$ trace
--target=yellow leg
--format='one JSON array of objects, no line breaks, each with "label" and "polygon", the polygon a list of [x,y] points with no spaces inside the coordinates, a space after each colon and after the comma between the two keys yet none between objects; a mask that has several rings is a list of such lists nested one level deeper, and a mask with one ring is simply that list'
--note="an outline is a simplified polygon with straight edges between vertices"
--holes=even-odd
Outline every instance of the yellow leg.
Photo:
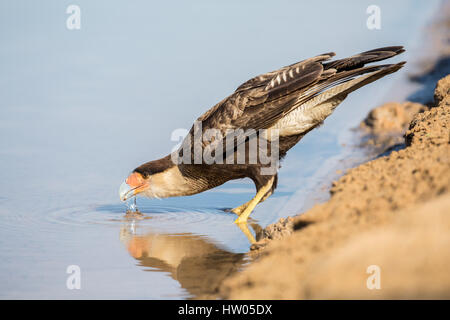
[{"label": "yellow leg", "polygon": [[272,195],[272,191],[271,191],[267,193],[266,193],[262,199],[261,199],[259,203],[263,202],[264,201],[269,197]]},{"label": "yellow leg", "polygon": [[238,216],[243,212],[250,202],[251,200],[231,210],[231,212],[232,212],[238,215]]},{"label": "yellow leg", "polygon": [[250,201],[244,210],[235,221],[235,223],[246,223],[249,216],[256,206],[261,200],[264,196],[272,187],[274,181],[274,177],[272,177],[268,182],[268,183],[261,188],[257,193],[254,198]]},{"label": "yellow leg", "polygon": [[248,224],[237,224],[237,225],[247,238],[251,245],[252,244],[256,242],[256,241],[254,237],[250,231],[247,225]]},{"label": "yellow leg", "polygon": [[[238,215],[239,216],[247,207],[251,201],[251,200],[235,208],[230,210],[232,212]],[[259,203],[265,201],[271,194],[272,196],[272,192],[268,192],[260,201]]]}]

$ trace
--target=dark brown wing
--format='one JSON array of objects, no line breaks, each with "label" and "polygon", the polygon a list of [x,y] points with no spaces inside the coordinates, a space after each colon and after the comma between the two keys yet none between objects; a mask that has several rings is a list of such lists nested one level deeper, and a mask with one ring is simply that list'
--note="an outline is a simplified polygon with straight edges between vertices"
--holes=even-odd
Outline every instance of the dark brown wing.
[{"label": "dark brown wing", "polygon": [[[359,75],[379,70],[388,66],[363,67],[367,63],[382,60],[396,55],[404,51],[401,47],[387,47],[369,51],[344,59],[327,62],[335,53],[329,53],[317,56],[250,79],[238,87],[234,93],[220,102],[197,119],[197,125],[201,123],[201,129],[202,133],[209,129],[218,130],[223,139],[227,134],[227,130],[250,129],[258,130],[268,128],[300,104],[328,89],[343,82],[348,81]],[[193,142],[194,125],[189,134],[189,141]],[[203,148],[211,142],[203,141]]]},{"label": "dark brown wing", "polygon": [[[235,92],[197,119],[202,122],[203,130],[210,129],[217,129],[224,133],[230,129],[252,129],[257,130],[266,128],[278,120],[283,114],[285,108],[289,108],[286,101],[295,97],[290,95],[303,89],[320,80],[324,69],[321,62],[331,58],[334,54],[326,54],[302,61],[256,77],[239,86]],[[250,128],[248,124],[252,125]]]},{"label": "dark brown wing", "polygon": [[327,60],[335,55],[334,51],[329,53],[327,53],[305,60],[303,60],[280,69],[263,74],[250,79],[239,86],[236,90],[236,92],[266,86],[272,79],[276,78],[278,74],[282,73],[287,70],[294,68],[297,66],[305,65],[309,62],[314,62]]}]

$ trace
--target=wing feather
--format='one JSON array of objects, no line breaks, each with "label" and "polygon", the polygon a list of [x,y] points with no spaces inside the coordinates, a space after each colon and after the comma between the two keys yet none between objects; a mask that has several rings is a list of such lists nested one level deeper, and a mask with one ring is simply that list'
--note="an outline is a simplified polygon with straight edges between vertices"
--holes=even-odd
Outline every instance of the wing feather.
[{"label": "wing feather", "polygon": [[[372,50],[344,59],[327,62],[335,53],[322,54],[258,76],[245,82],[237,88],[235,92],[221,101],[197,119],[201,124],[201,130],[204,132],[209,129],[219,130],[225,140],[230,129],[252,129],[256,130],[269,128],[276,122],[297,107],[315,96],[332,87],[351,80],[360,75],[386,68],[386,72],[377,73],[377,78],[400,68],[401,64],[394,68],[390,67],[391,65],[364,67],[364,64],[385,59],[396,55],[404,51],[402,47],[386,47]],[[194,125],[189,133],[191,143],[193,148]],[[203,140],[204,147],[212,143]]]}]

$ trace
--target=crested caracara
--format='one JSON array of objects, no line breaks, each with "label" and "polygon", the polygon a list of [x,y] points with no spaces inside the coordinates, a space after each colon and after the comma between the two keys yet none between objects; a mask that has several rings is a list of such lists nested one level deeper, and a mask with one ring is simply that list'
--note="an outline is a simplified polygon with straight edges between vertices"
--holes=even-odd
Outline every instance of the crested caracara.
[{"label": "crested caracara", "polygon": [[256,196],[246,203],[231,210],[238,215],[236,223],[245,222],[256,205],[270,196],[276,189],[278,161],[284,157],[289,149],[299,142],[304,135],[321,124],[347,96],[351,92],[361,87],[400,69],[404,63],[365,66],[366,64],[386,59],[404,52],[402,46],[393,46],[367,51],[341,60],[331,60],[335,53],[325,53],[255,77],[242,84],[231,94],[198,118],[178,150],[163,158],[145,163],[135,169],[120,187],[120,198],[124,201],[139,194],[152,198],[161,198],[192,195],[211,189],[234,179],[251,178],[256,186]]}]

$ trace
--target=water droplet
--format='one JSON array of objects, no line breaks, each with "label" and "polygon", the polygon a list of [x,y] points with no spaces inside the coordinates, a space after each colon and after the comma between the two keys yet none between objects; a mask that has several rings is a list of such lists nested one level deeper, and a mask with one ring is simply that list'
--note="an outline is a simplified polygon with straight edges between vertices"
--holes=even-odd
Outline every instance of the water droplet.
[{"label": "water droplet", "polygon": [[131,211],[135,212],[138,211],[136,203],[136,199],[135,197],[131,199],[129,199],[126,201],[126,205],[128,210],[126,211]]}]

